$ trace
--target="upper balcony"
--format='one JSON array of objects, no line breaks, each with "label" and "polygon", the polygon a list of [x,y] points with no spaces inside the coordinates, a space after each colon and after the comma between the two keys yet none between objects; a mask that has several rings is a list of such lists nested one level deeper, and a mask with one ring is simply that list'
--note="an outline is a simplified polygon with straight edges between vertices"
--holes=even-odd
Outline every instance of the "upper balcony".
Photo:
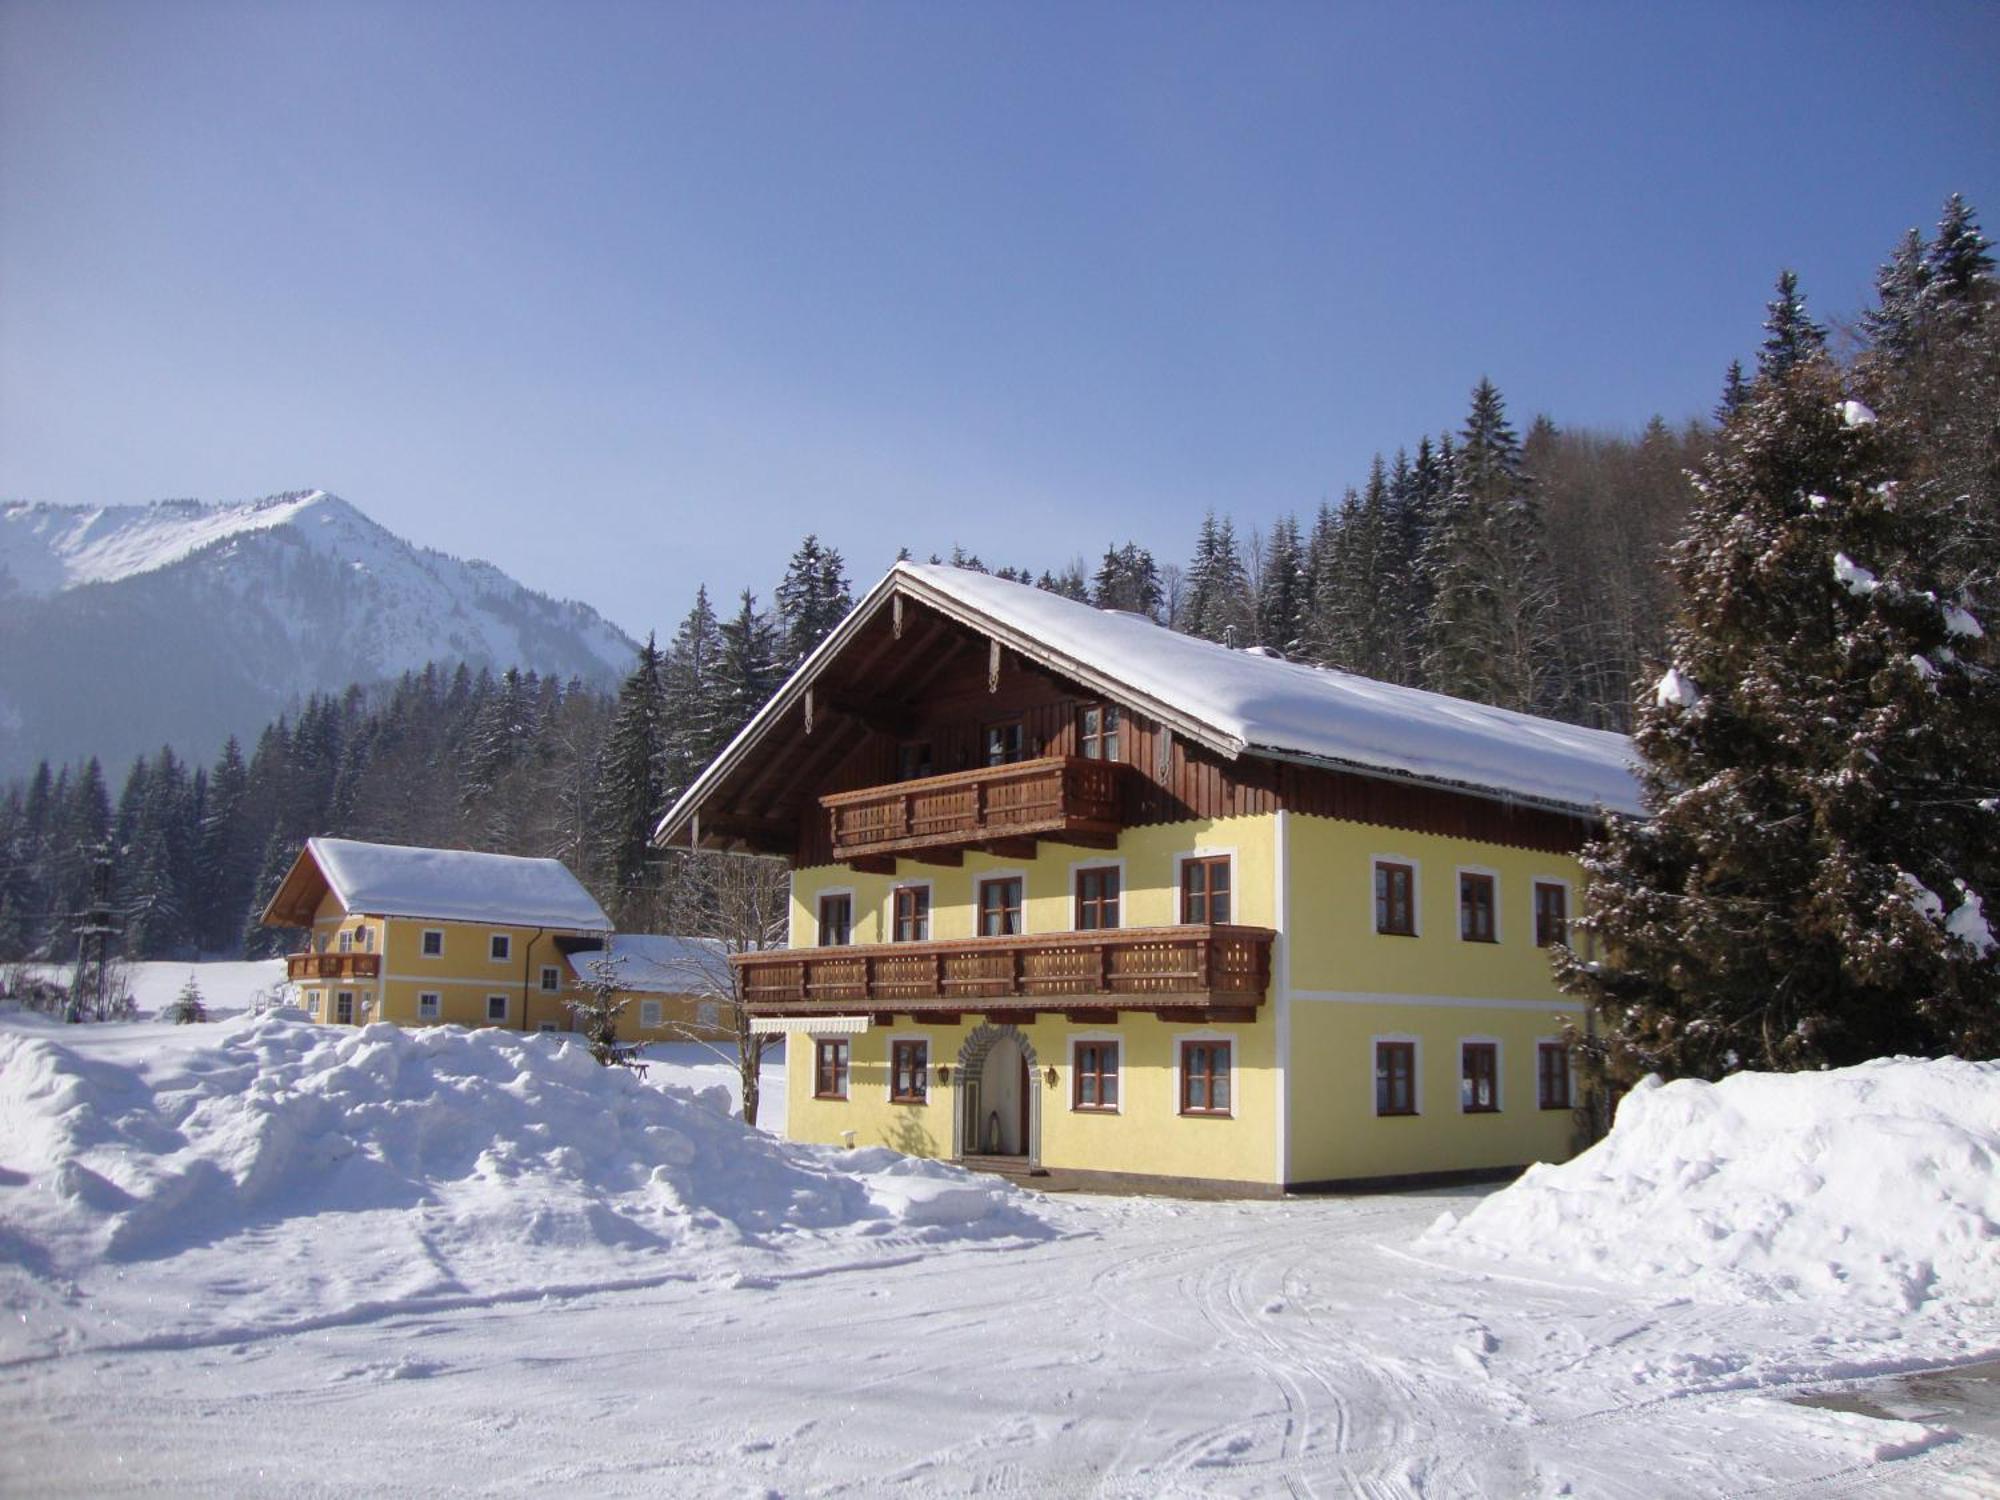
[{"label": "upper balcony", "polygon": [[834,859],[859,865],[892,863],[898,854],[932,863],[958,864],[966,847],[989,847],[1001,852],[1029,853],[1038,836],[1105,848],[1114,843],[1122,824],[1120,785],[1127,768],[1119,762],[1074,757],[1047,757],[822,796],[819,800],[829,813]]},{"label": "upper balcony", "polygon": [[346,952],[308,952],[286,955],[287,977],[290,981],[313,980],[374,979],[380,975],[381,956],[376,953]]},{"label": "upper balcony", "polygon": [[1055,933],[957,940],[775,950],[734,955],[746,1006],[758,1017],[830,1015],[857,1010],[931,1015],[973,1011],[1109,1011],[1250,1012],[1263,1003],[1269,988],[1274,935],[1269,929],[1220,924]]}]

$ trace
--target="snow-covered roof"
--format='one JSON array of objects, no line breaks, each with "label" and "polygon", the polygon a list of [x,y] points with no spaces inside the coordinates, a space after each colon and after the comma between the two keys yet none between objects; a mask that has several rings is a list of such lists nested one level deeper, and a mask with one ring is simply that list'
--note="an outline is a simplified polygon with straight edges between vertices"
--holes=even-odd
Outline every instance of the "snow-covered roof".
[{"label": "snow-covered roof", "polygon": [[1225,646],[1174,632],[1132,613],[1102,610],[1026,585],[957,567],[898,562],[661,820],[657,836],[664,840],[680,829],[741,755],[794,705],[817,674],[895,593],[924,602],[1051,670],[1128,704],[1222,754],[1288,758],[1569,810],[1643,813],[1629,738]]},{"label": "snow-covered roof", "polygon": [[635,992],[674,995],[698,994],[730,979],[725,947],[720,941],[659,934],[615,934],[604,949],[586,949],[569,955],[568,964],[579,979],[588,981],[596,976],[591,964],[608,959],[616,964],[618,988]]},{"label": "snow-covered roof", "polygon": [[586,889],[561,861],[456,850],[390,845],[316,836],[308,841],[306,852],[345,909],[369,914],[585,931],[610,931],[612,923]]}]

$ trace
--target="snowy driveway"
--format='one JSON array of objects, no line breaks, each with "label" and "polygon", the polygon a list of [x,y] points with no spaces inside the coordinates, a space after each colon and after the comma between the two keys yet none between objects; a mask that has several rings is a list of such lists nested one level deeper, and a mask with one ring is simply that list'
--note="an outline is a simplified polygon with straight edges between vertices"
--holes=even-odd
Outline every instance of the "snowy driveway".
[{"label": "snowy driveway", "polygon": [[1988,1495],[2000,1493],[2000,1441],[1789,1403],[1783,1398],[1891,1369],[1968,1360],[2000,1341],[2000,1329],[1965,1321],[1927,1325],[1851,1311],[1837,1328],[1811,1307],[1729,1308],[1448,1268],[1403,1250],[1443,1207],[1465,1208],[1465,1193],[1262,1204],[1069,1198],[1051,1205],[1064,1238],[1022,1249],[945,1245],[892,1265],[773,1278],[715,1277],[559,1301],[499,1301],[186,1348],[64,1355],[0,1369],[0,1491],[22,1494],[504,1492],[725,1495],[899,1493],[1457,1495]]}]

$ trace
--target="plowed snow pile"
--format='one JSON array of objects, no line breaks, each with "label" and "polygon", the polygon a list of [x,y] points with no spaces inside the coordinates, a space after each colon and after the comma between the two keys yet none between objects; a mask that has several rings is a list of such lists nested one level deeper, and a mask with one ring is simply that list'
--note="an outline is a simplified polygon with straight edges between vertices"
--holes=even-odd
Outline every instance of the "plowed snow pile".
[{"label": "plowed snow pile", "polygon": [[1820,1074],[1738,1074],[1718,1083],[1648,1081],[1623,1100],[1608,1138],[1567,1164],[1537,1166],[1458,1220],[1446,1214],[1418,1241],[1421,1246],[1580,1272],[1599,1279],[1672,1286],[1691,1295],[1743,1302],[1840,1301],[1886,1309],[1993,1307],[2000,1299],[2000,1063],[1887,1059]]},{"label": "plowed snow pile", "polygon": [[344,1320],[384,1309],[568,1292],[674,1278],[771,1278],[907,1254],[944,1240],[1028,1241],[1054,1232],[1028,1198],[996,1180],[881,1150],[848,1152],[781,1144],[724,1116],[722,1095],[648,1086],[556,1038],[460,1029],[336,1029],[270,1016],[208,1027],[66,1028],[21,1023],[0,1032],[0,1357],[105,1342],[219,1337]]}]

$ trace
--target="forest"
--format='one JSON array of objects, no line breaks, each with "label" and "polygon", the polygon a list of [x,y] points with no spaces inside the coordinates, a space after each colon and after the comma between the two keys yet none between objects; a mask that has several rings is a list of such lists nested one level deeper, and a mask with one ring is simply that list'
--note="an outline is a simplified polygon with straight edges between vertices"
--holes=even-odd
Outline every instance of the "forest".
[{"label": "forest", "polygon": [[[113,905],[127,958],[256,956],[285,949],[292,938],[256,926],[257,912],[305,838],[317,834],[547,856],[565,860],[627,931],[656,928],[671,918],[667,861],[647,840],[656,818],[851,606],[852,585],[841,553],[811,535],[792,553],[767,609],[747,587],[719,613],[704,586],[667,643],[649,640],[616,693],[514,670],[498,676],[446,665],[312,699],[203,764],[192,747],[166,747],[133,763],[115,788],[97,759],[38,770],[0,796],[0,961],[73,954],[72,923],[88,903],[93,852],[108,846],[115,862]],[[1565,429],[1545,414],[1518,430],[1495,383],[1479,378],[1458,424],[1383,451],[1334,505],[1273,517],[1206,516],[1184,562],[1161,562],[1132,540],[1055,570],[996,565],[993,572],[1222,643],[1598,727],[1629,732],[1652,701],[1685,585],[1673,555],[1699,499],[1696,477],[1768,368],[1772,344],[1812,325],[1790,273],[1781,278],[1757,372],[1729,367],[1713,420],[1651,421],[1635,434]],[[1974,556],[1998,556],[1990,260],[1970,211],[1953,199],[1933,241],[1912,230],[1878,276],[1879,301],[1848,330],[1856,370],[1917,370],[1943,465],[1969,498],[1962,543]],[[1935,337],[1922,311],[1970,243],[1982,323],[1950,348],[1916,347]],[[988,563],[955,547],[942,561],[985,570]]]}]

